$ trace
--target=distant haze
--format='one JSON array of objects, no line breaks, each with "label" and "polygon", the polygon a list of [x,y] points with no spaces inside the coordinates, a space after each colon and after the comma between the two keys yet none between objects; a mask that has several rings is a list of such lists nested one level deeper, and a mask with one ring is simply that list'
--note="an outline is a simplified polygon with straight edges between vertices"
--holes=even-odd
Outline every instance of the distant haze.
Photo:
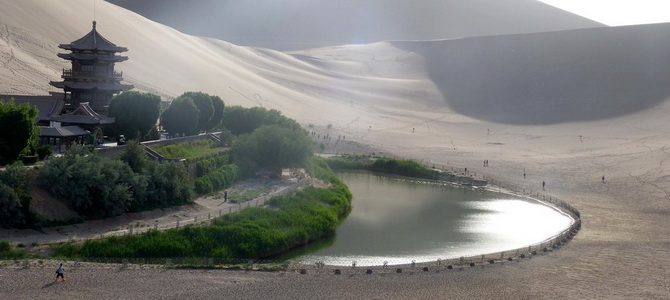
[{"label": "distant haze", "polygon": [[170,26],[187,34],[217,38],[239,45],[270,48],[277,50],[290,50],[348,44],[360,44],[391,40],[422,40],[505,34],[539,32],[604,26],[598,23],[534,0],[417,0],[413,1],[399,0],[243,0],[196,0],[192,1],[174,0],[106,0],[126,8],[157,22]]},{"label": "distant haze", "polygon": [[667,12],[670,7],[670,3],[666,0],[561,0],[540,0],[540,1],[556,7],[585,17],[610,26],[616,26],[646,24],[670,22],[670,16]]}]

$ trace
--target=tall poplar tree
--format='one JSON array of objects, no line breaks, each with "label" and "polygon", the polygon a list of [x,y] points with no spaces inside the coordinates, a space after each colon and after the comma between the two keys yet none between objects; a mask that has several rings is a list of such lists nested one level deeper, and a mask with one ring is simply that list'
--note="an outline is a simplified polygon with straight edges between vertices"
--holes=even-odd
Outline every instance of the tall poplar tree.
[{"label": "tall poplar tree", "polygon": [[14,103],[13,98],[8,101],[0,100],[0,129],[0,157],[0,161],[7,162],[17,159],[22,155],[30,154],[34,152],[40,133],[37,123],[38,109],[26,103],[18,105]]}]

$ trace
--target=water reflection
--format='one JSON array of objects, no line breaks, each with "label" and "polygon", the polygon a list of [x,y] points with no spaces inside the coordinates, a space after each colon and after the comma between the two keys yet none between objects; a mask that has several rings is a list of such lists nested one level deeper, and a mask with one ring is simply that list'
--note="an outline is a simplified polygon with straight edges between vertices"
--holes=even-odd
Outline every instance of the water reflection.
[{"label": "water reflection", "polygon": [[353,260],[359,265],[403,264],[413,261],[419,262],[496,252],[522,247],[541,242],[559,233],[570,225],[573,219],[551,207],[514,196],[489,191],[447,184],[439,184],[365,172],[347,172],[338,174],[349,187],[354,195],[352,212],[340,226],[334,236],[321,243],[300,249],[297,260],[307,263],[322,261],[330,265],[351,265]]}]

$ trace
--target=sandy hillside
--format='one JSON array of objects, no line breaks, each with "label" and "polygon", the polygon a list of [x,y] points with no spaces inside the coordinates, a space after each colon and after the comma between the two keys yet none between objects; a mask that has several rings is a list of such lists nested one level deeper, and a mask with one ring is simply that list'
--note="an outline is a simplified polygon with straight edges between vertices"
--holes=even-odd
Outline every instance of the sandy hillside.
[{"label": "sandy hillside", "polygon": [[[101,1],[97,15],[99,33],[118,45],[128,47],[130,60],[116,66],[139,89],[173,97],[192,89],[220,95],[228,105],[258,105],[279,110],[303,123],[325,128],[330,123],[332,135],[345,134],[347,139],[371,144],[397,155],[462,167],[511,184],[538,190],[546,180],[548,194],[568,201],[581,211],[584,227],[570,244],[557,252],[522,263],[463,271],[397,276],[313,276],[216,272],[167,271],[185,281],[171,281],[161,294],[145,294],[146,286],[165,284],[168,279],[161,271],[125,272],[122,286],[96,284],[115,278],[116,271],[81,272],[81,286],[63,288],[45,285],[37,270],[0,269],[0,276],[23,276],[27,279],[16,285],[0,284],[0,292],[28,297],[45,295],[40,292],[50,288],[64,297],[97,295],[101,290],[118,297],[181,298],[183,289],[196,298],[215,298],[222,293],[250,299],[270,291],[277,298],[318,298],[328,294],[338,298],[442,298],[447,293],[466,298],[606,298],[670,298],[670,255],[670,179],[667,116],[670,111],[668,92],[670,53],[667,24],[423,42],[390,42],[334,47],[287,53],[236,46],[225,42],[188,36]],[[0,1],[0,93],[47,93],[49,80],[56,80],[65,63],[56,57],[58,44],[73,41],[90,31],[91,25],[86,8],[66,8],[55,0]],[[490,160],[489,168],[480,166],[483,159]],[[78,5],[88,2],[67,0]]]},{"label": "sandy hillside", "polygon": [[180,0],[105,0],[111,3],[127,8],[150,19],[192,35],[212,37],[240,45],[267,48],[284,51],[300,49],[317,48],[354,43],[359,44],[391,40],[424,40],[463,37],[552,31],[579,28],[602,27],[603,25],[593,21],[553,7],[537,0],[439,0],[365,0],[341,0],[337,1],[325,0],[294,1],[258,0],[235,1],[209,0],[186,1]]}]

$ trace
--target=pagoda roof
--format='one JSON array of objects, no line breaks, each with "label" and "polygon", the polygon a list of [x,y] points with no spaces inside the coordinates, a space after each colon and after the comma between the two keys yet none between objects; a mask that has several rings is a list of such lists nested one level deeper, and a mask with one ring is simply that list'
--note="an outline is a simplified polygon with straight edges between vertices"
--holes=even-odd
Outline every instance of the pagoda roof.
[{"label": "pagoda roof", "polygon": [[78,50],[104,51],[113,52],[124,52],[129,50],[125,47],[121,47],[117,46],[113,43],[106,39],[100,34],[96,31],[96,21],[93,21],[93,28],[88,34],[81,38],[68,44],[63,44],[59,45],[60,48],[73,51]]},{"label": "pagoda roof", "polygon": [[51,81],[50,84],[55,87],[63,89],[67,88],[71,89],[84,90],[96,89],[100,90],[113,91],[129,90],[135,87],[130,84],[124,84],[116,82],[102,82],[80,81],[69,81],[57,82]]},{"label": "pagoda roof", "polygon": [[120,62],[128,60],[128,56],[121,56],[105,54],[91,53],[58,53],[58,57],[69,60],[94,60],[107,61]]},{"label": "pagoda roof", "polygon": [[27,103],[31,105],[36,106],[38,110],[38,121],[49,121],[53,117],[59,115],[62,111],[65,104],[64,101],[55,95],[36,96],[22,95],[0,95],[0,99],[8,100],[13,98],[16,105],[20,104]]},{"label": "pagoda roof", "polygon": [[89,134],[89,132],[83,129],[78,126],[68,126],[52,127],[40,126],[41,133],[40,136],[45,137],[62,137],[60,138],[67,137],[80,136],[84,136]]},{"label": "pagoda roof", "polygon": [[96,112],[86,103],[81,103],[74,111],[58,116],[53,117],[52,121],[71,124],[98,125],[110,124],[114,123],[115,119],[114,118],[101,115]]}]

